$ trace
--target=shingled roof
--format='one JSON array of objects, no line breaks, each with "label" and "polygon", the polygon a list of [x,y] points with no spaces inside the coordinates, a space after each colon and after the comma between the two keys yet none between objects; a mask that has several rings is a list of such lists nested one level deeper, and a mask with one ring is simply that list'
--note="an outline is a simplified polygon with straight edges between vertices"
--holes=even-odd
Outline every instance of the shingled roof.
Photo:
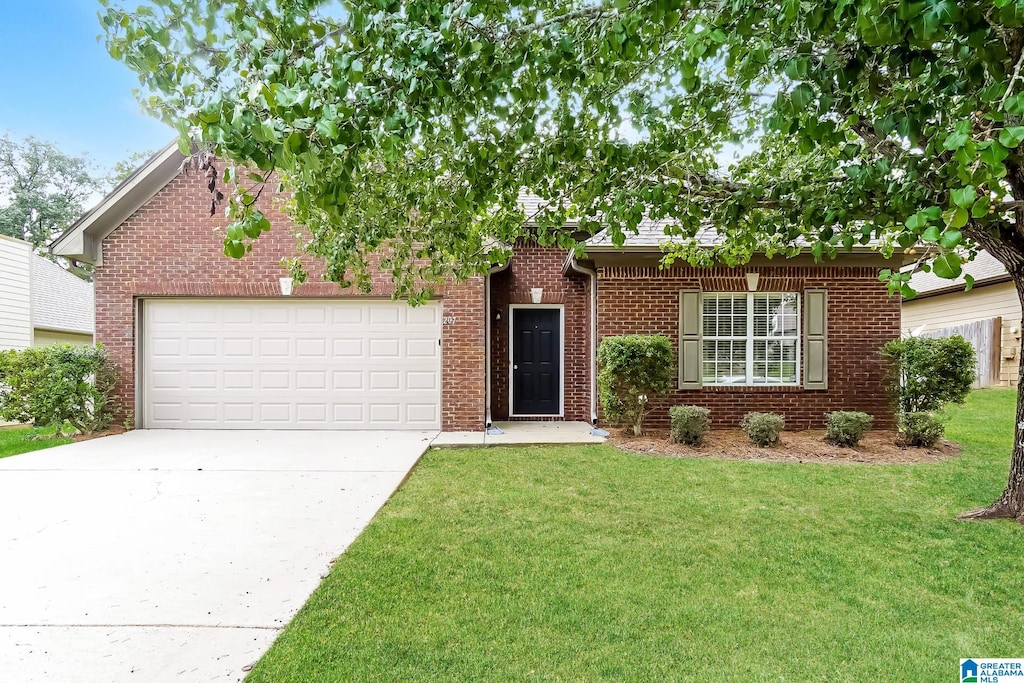
[{"label": "shingled roof", "polygon": [[33,254],[31,273],[31,314],[33,327],[54,331],[92,334],[94,330],[94,301],[93,286],[53,262]]}]

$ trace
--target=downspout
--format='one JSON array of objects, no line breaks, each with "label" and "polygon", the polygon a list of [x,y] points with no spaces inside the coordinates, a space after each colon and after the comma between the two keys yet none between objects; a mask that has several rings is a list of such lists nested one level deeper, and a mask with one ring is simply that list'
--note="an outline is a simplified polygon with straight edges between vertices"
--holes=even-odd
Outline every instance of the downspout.
[{"label": "downspout", "polygon": [[485,344],[485,431],[489,431],[492,427],[491,406],[491,358],[492,354],[491,341],[491,326],[492,322],[491,299],[491,275],[505,270],[510,266],[511,257],[504,264],[492,267],[485,277]]},{"label": "downspout", "polygon": [[567,262],[568,268],[582,274],[589,276],[591,284],[590,319],[591,323],[590,337],[591,389],[591,423],[594,429],[592,433],[598,435],[607,436],[607,432],[598,429],[597,392],[597,362],[596,355],[597,333],[597,306],[598,284],[597,272],[593,269],[584,267],[578,263],[574,252],[570,252]]}]

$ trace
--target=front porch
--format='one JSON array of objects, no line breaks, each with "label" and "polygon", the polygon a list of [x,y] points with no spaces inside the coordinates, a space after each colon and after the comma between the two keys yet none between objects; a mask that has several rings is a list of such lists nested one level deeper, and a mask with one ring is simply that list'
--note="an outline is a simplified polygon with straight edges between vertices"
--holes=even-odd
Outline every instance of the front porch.
[{"label": "front porch", "polygon": [[511,445],[597,444],[603,443],[607,440],[587,422],[577,421],[504,421],[493,423],[491,428],[483,431],[462,431],[442,432],[431,441],[431,448],[484,447]]}]

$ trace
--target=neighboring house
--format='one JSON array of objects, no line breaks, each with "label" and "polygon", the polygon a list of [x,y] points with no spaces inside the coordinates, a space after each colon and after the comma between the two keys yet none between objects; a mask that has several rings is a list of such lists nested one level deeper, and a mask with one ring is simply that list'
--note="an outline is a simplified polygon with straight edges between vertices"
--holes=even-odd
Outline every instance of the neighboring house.
[{"label": "neighboring house", "polygon": [[54,343],[89,344],[93,343],[93,286],[54,263],[35,254],[30,243],[0,235],[0,350],[42,346]]},{"label": "neighboring house", "polygon": [[122,368],[120,391],[143,428],[435,429],[480,431],[493,419],[596,421],[595,343],[604,336],[630,333],[667,334],[679,354],[678,388],[656,405],[651,422],[666,425],[669,404],[709,405],[716,426],[736,425],[747,411],[780,411],[791,428],[822,427],[826,410],[864,410],[877,416],[879,426],[892,426],[892,416],[881,388],[884,368],[877,348],[900,333],[900,306],[878,279],[879,268],[895,266],[874,252],[859,250],[830,263],[815,264],[809,255],[788,260],[759,258],[744,268],[658,268],[663,229],[649,225],[619,250],[598,235],[580,262],[561,249],[517,243],[510,261],[486,275],[440,288],[432,302],[415,308],[390,300],[391,280],[382,273],[368,297],[323,281],[313,262],[309,281],[285,297],[281,260],[295,255],[296,243],[286,217],[267,200],[260,206],[275,226],[242,261],[221,255],[223,217],[208,217],[202,178],[178,173],[182,158],[173,145],[152,158],[52,245],[54,252],[96,264],[97,336]]},{"label": "neighboring house", "polygon": [[1004,265],[983,250],[969,263],[964,265],[964,274],[971,274],[975,280],[971,291],[966,291],[963,276],[953,281],[937,277],[933,273],[917,272],[912,276],[911,285],[919,295],[903,301],[902,326],[905,332],[939,337],[960,332],[972,342],[979,353],[979,386],[1017,386],[1020,361],[1018,357],[1021,341],[1022,310],[1019,296]]}]

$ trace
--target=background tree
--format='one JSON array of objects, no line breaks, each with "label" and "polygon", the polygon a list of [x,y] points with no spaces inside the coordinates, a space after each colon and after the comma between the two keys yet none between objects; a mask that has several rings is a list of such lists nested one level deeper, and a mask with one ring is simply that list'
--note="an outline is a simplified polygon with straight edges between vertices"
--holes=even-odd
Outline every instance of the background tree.
[{"label": "background tree", "polygon": [[125,158],[115,163],[110,171],[105,178],[106,185],[110,188],[115,187],[134,173],[141,165],[156,153],[152,150],[145,150],[131,153]]},{"label": "background tree", "polygon": [[31,242],[39,254],[56,261],[81,278],[91,282],[93,267],[87,264],[55,258],[48,251],[49,243],[81,216],[85,208],[99,197],[101,193],[115,186],[130,175],[136,167],[151,156],[152,152],[137,152],[116,163],[108,173],[103,174],[94,167],[86,156],[75,156],[64,153],[53,143],[29,137],[17,142],[5,134],[0,140],[0,234]]},{"label": "background tree", "polygon": [[0,141],[0,234],[29,241],[38,249],[43,249],[82,213],[85,203],[102,189],[102,181],[94,172],[87,158],[64,154],[52,143],[29,137],[17,142],[5,134]]},{"label": "background tree", "polygon": [[[177,123],[186,152],[191,139],[233,162],[258,170],[251,182],[259,184],[275,170],[294,194],[293,217],[311,230],[310,252],[325,259],[329,279],[366,286],[365,256],[387,245],[401,293],[414,296],[439,278],[477,273],[504,254],[488,245],[522,236],[523,217],[514,200],[522,187],[549,200],[534,219],[537,240],[572,245],[558,229],[567,216],[582,217],[585,229],[607,228],[617,242],[644,217],[672,219],[675,244],[665,261],[741,263],[757,250],[790,256],[805,246],[818,258],[828,258],[856,244],[874,243],[884,254],[919,249],[920,267],[952,279],[979,245],[1000,260],[1024,292],[1024,121],[1024,0],[778,0],[600,0],[356,1],[266,0],[154,0],[130,13],[103,0],[102,20],[110,53],[138,72],[152,113]],[[240,257],[267,225],[247,188],[229,197],[226,253]],[[1019,426],[1006,490],[994,505],[974,515],[1024,519],[1024,437]],[[726,237],[716,250],[700,250],[691,237],[706,223]],[[749,151],[726,171],[717,162],[727,142]],[[908,273],[882,272],[893,291],[910,295]],[[1016,419],[1024,425],[1024,401]]]}]

